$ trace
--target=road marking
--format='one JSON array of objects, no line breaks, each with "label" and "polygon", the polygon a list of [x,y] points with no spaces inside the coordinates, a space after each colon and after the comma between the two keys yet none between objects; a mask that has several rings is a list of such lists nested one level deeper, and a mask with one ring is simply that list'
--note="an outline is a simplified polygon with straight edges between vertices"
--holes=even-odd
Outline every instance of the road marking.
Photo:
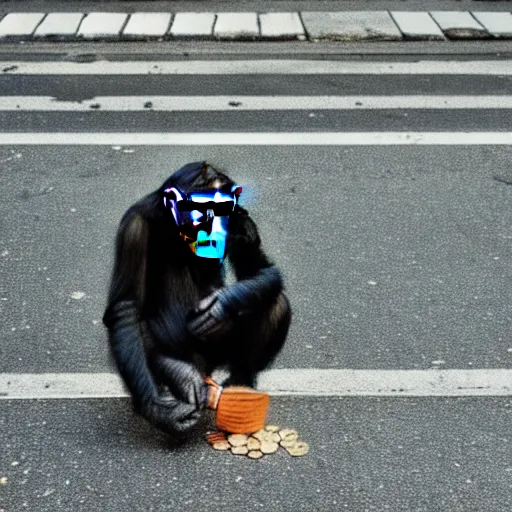
[{"label": "road marking", "polygon": [[133,133],[105,132],[101,133],[83,132],[76,133],[70,132],[8,132],[0,133],[0,145],[18,146],[47,145],[109,145],[152,146],[156,145],[169,146],[295,146],[309,146],[416,145],[512,145],[512,132],[292,132],[235,132]]},{"label": "road marking", "polygon": [[101,111],[116,112],[127,111],[131,112],[154,111],[226,111],[295,110],[330,110],[341,109],[346,110],[403,109],[512,109],[512,96],[493,96],[489,95],[473,96],[448,96],[404,95],[402,96],[100,96],[85,100],[68,101],[49,96],[0,96],[0,111]]},{"label": "road marking", "polygon": [[[417,396],[439,396],[450,397],[473,396],[512,396],[512,369],[435,370],[346,370],[324,369],[277,369],[261,373],[259,381],[259,388],[274,396],[332,396],[336,397],[357,396],[385,396],[394,397]],[[56,374],[0,374],[0,399],[65,399],[88,398],[112,398],[129,396],[117,374],[107,373],[58,373]]]},{"label": "road marking", "polygon": [[261,60],[207,61],[198,60],[194,61],[125,61],[121,62],[107,61],[98,61],[86,63],[68,62],[44,62],[0,61],[0,70],[3,74],[40,75],[145,75],[149,74],[174,75],[239,75],[252,74],[301,75],[312,74],[399,75],[483,75],[506,76],[512,75],[512,60],[441,61],[389,62],[324,61],[318,60]]}]

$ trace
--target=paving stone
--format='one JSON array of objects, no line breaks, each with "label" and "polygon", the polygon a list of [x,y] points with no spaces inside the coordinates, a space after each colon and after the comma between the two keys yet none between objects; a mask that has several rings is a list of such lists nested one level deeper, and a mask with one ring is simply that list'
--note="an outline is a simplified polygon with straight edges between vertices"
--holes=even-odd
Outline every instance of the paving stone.
[{"label": "paving stone", "polygon": [[456,11],[433,11],[429,13],[440,27],[446,36],[451,39],[466,39],[485,38],[489,35],[483,26],[477,22],[475,18],[467,11],[460,12]]},{"label": "paving stone", "polygon": [[86,39],[114,39],[118,38],[129,14],[122,13],[92,12],[85,16],[81,24],[77,35]]},{"label": "paving stone", "polygon": [[213,27],[215,20],[215,13],[190,13],[180,12],[175,15],[171,28],[170,33],[173,37],[180,38],[193,38],[197,37],[202,38],[211,38],[213,34]]},{"label": "paving stone", "polygon": [[263,13],[259,15],[261,34],[262,38],[283,39],[299,39],[303,40],[306,38],[305,31],[299,16],[298,13],[283,13],[273,12],[271,13]]},{"label": "paving stone", "polygon": [[85,15],[84,13],[49,13],[37,28],[34,34],[35,37],[62,38],[71,37],[75,35],[77,31],[81,21]]},{"label": "paving stone", "polygon": [[45,15],[44,13],[8,13],[0,22],[0,38],[18,38],[29,37],[34,31]]},{"label": "paving stone", "polygon": [[472,12],[473,15],[480,24],[491,34],[496,37],[512,37],[512,14],[509,12]]},{"label": "paving stone", "polygon": [[226,12],[222,13],[218,13],[214,29],[214,37],[221,39],[254,39],[259,37],[260,33],[258,23],[258,18],[257,13],[247,12]]},{"label": "paving stone", "polygon": [[303,22],[307,32],[311,39],[316,40],[337,40],[346,41],[369,40],[401,40],[403,36],[387,11],[352,11],[350,12],[305,12],[301,13]]},{"label": "paving stone", "polygon": [[172,15],[171,13],[155,12],[148,13],[139,12],[131,14],[131,15],[123,31],[123,36],[130,38],[140,39],[153,38],[160,38],[166,35],[170,26]]},{"label": "paving stone", "polygon": [[406,39],[415,40],[444,40],[445,38],[443,33],[431,16],[426,12],[415,12],[393,11],[390,14]]}]

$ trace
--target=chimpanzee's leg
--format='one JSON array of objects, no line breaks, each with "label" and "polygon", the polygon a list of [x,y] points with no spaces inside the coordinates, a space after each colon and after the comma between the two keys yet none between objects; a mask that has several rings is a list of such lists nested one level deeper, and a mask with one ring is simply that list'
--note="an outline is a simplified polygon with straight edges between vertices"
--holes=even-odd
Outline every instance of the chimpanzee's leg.
[{"label": "chimpanzee's leg", "polygon": [[241,385],[255,387],[257,373],[268,367],[281,350],[287,335],[291,319],[291,310],[288,300],[284,294],[280,294],[270,308],[247,316],[243,316],[234,329],[234,334],[228,356],[228,367],[230,371],[230,376],[226,384],[233,385]]}]

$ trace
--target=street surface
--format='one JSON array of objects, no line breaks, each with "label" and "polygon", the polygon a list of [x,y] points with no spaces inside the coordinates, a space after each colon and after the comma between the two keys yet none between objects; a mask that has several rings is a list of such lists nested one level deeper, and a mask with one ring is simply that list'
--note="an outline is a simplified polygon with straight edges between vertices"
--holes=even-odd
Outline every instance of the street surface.
[{"label": "street surface", "polygon": [[[169,174],[187,162],[205,160],[224,169],[244,186],[244,203],[258,223],[266,251],[283,271],[294,314],[288,342],[274,367],[280,369],[449,371],[512,369],[511,293],[512,192],[511,143],[492,144],[492,135],[512,133],[511,109],[495,105],[495,97],[510,101],[512,74],[507,56],[491,59],[490,72],[475,74],[480,56],[361,56],[347,59],[347,65],[362,64],[353,74],[338,71],[304,74],[299,63],[293,73],[251,72],[251,59],[245,54],[248,70],[234,74],[169,72],[131,75],[94,72],[96,46],[83,45],[83,53],[91,56],[91,73],[73,74],[66,59],[51,53],[35,57],[4,49],[0,77],[0,267],[1,282],[0,374],[114,373],[101,320],[112,262],[114,233],[124,210],[137,199],[158,187]],[[204,441],[204,424],[185,445],[175,446],[131,412],[128,398],[92,399],[0,400],[0,476],[8,479],[0,488],[0,511],[244,511],[481,511],[504,512],[512,510],[512,404],[509,395],[484,397],[455,389],[443,396],[355,396],[273,396],[268,421],[296,429],[312,449],[306,457],[293,459],[283,452],[255,461],[211,450]],[[309,108],[307,101],[291,109],[264,107],[275,96],[287,104],[295,97],[353,97],[358,108]],[[232,97],[222,108],[182,111],[159,107],[160,97]],[[293,143],[294,134],[359,134],[360,143]],[[373,66],[432,61],[419,73],[372,73]],[[438,142],[425,145],[417,135],[398,145],[395,132],[434,133]],[[432,96],[446,96],[448,108],[414,105]],[[485,131],[487,143],[453,144],[454,136],[479,138]],[[466,63],[460,70],[434,71],[446,61]],[[228,134],[216,145],[207,144],[208,134]],[[244,110],[244,96],[257,96],[253,110]],[[183,135],[185,143],[167,142],[162,134]],[[38,64],[54,61],[48,72],[34,74]],[[392,106],[400,95],[409,98],[410,107]],[[200,57],[213,69],[219,57],[212,48],[212,58]],[[141,103],[120,107],[127,96],[140,98]],[[386,96],[388,107],[375,106],[374,96]],[[125,60],[111,55],[103,46],[100,59]],[[457,103],[460,96],[470,97],[471,109]],[[381,142],[367,142],[376,132],[384,134]],[[310,56],[320,64],[330,65],[328,58]],[[148,54],[137,59],[156,66]],[[250,141],[256,132],[267,142]],[[202,133],[205,146],[193,142]],[[28,133],[22,144],[15,139]]]}]

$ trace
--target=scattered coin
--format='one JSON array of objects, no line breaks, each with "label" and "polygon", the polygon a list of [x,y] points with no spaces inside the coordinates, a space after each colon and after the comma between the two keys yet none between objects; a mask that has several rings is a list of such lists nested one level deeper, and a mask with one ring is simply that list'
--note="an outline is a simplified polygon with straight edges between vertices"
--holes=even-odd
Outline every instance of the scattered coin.
[{"label": "scattered coin", "polygon": [[250,451],[261,449],[260,448],[261,444],[259,440],[253,437],[251,437],[248,439],[247,446]]},{"label": "scattered coin", "polygon": [[235,455],[245,455],[250,458],[255,459],[261,458],[265,455],[275,453],[281,445],[289,454],[295,457],[306,455],[309,450],[309,445],[305,442],[298,440],[298,434],[296,430],[287,428],[281,429],[275,425],[267,425],[261,430],[251,435],[239,434],[229,434],[222,431],[216,431],[208,432],[206,438],[213,448],[220,451],[230,451]]},{"label": "scattered coin", "polygon": [[286,439],[282,441],[279,442],[280,446],[286,449],[288,447],[292,447],[296,445],[297,441],[297,439],[293,438],[289,438],[291,439]]},{"label": "scattered coin", "polygon": [[275,453],[278,450],[279,446],[277,443],[269,442],[262,442],[261,445],[260,449],[262,453],[267,454]]},{"label": "scattered coin", "polygon": [[280,435],[276,432],[277,433],[272,433],[270,437],[270,440],[275,443],[279,443],[281,440]]},{"label": "scattered coin", "polygon": [[208,443],[213,444],[214,442],[221,441],[227,441],[226,436],[224,432],[213,432],[207,435],[207,439]]},{"label": "scattered coin", "polygon": [[228,450],[232,447],[231,446],[228,441],[217,441],[212,444],[212,446],[215,450],[224,451]]},{"label": "scattered coin", "polygon": [[235,446],[231,447],[231,452],[236,455],[247,455],[249,451],[248,447],[246,446]]},{"label": "scattered coin", "polygon": [[279,442],[281,439],[278,433],[277,432],[273,432],[267,431],[263,429],[253,434],[253,436],[261,442]]},{"label": "scattered coin", "polygon": [[248,440],[248,436],[244,434],[232,434],[227,437],[227,439],[231,445],[231,446],[235,447],[244,446],[246,445]]},{"label": "scattered coin", "polygon": [[305,442],[299,441],[298,440],[294,446],[287,447],[285,448],[288,453],[293,456],[302,456],[307,454],[309,450],[309,445]]},{"label": "scattered coin", "polygon": [[290,438],[297,439],[298,435],[297,431],[292,429],[283,429],[279,431],[279,433],[281,440],[289,439]]},{"label": "scattered coin", "polygon": [[270,434],[263,429],[252,434],[252,436],[261,442],[268,438],[269,435]]}]

